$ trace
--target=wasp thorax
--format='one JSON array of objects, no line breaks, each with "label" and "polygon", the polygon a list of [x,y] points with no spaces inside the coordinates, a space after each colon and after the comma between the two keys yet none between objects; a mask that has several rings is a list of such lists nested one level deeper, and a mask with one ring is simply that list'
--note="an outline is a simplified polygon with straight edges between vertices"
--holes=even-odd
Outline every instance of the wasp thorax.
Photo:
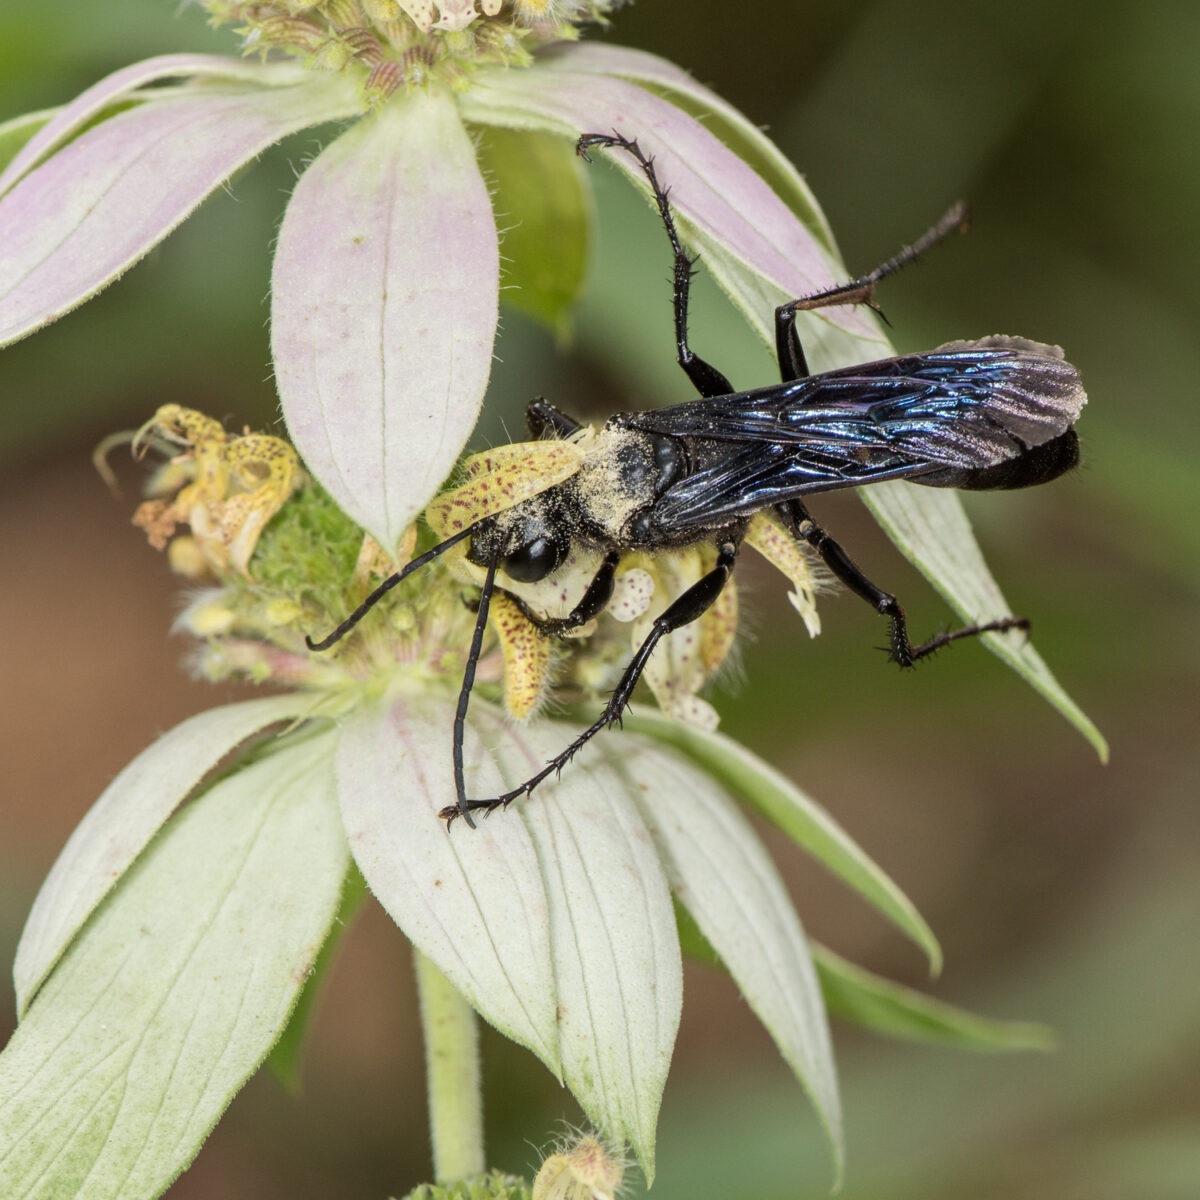
[{"label": "wasp thorax", "polygon": [[617,544],[628,543],[638,515],[653,504],[662,485],[665,464],[658,443],[668,439],[657,439],[641,432],[611,425],[601,429],[573,481],[579,512],[583,523],[604,540]]}]

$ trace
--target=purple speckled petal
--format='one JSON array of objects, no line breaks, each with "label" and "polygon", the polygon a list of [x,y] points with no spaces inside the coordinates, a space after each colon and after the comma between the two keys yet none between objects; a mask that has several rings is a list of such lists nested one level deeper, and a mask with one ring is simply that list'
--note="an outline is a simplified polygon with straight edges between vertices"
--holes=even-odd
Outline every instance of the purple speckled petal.
[{"label": "purple speckled petal", "polygon": [[217,84],[157,98],[91,128],[23,178],[0,199],[0,345],[20,338],[66,313],[109,283],[164,237],[235,170],[285,135],[309,126],[352,114],[360,106],[354,91],[344,80],[313,77],[296,86],[266,89],[239,84]]},{"label": "purple speckled petal", "polygon": [[301,178],[282,225],[274,268],[272,338],[278,384],[289,432],[308,467],[348,513],[389,550],[441,486],[474,427],[489,376],[497,317],[499,262],[496,230],[487,190],[452,98],[437,93],[409,97],[364,120],[322,152]]}]

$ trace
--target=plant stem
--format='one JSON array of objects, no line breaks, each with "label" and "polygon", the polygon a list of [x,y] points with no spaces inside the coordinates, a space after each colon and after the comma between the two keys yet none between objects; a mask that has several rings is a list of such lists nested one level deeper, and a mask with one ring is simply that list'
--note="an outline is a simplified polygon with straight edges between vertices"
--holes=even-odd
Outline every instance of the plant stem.
[{"label": "plant stem", "polygon": [[434,1178],[439,1184],[482,1174],[485,1168],[477,1020],[473,1009],[426,957],[414,950],[425,1046]]}]

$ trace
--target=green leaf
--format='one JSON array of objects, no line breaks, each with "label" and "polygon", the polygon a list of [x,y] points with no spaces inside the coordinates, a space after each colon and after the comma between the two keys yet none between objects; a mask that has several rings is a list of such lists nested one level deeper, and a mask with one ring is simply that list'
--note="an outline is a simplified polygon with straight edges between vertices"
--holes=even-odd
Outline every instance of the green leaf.
[{"label": "green leaf", "polygon": [[705,935],[688,909],[676,899],[675,906],[676,921],[681,951],[687,957],[726,972],[727,968],[720,956]]},{"label": "green leaf", "polygon": [[645,709],[626,718],[626,727],[672,745],[693,759],[735,794],[764,815],[871,904],[926,952],[933,975],[941,970],[942,956],[935,935],[906,896],[872,859],[843,830],[826,811],[795,787],[790,781],[733,740],[718,733],[703,732]]},{"label": "green leaf", "polygon": [[569,139],[531,131],[519,132],[499,127],[478,127],[475,131],[481,170],[489,183],[501,238],[502,272],[501,299],[548,325],[559,336],[568,332],[570,309],[578,297],[586,274],[592,223],[590,196],[582,184],[580,166]]},{"label": "green leaf", "polygon": [[180,811],[96,911],[38,994],[0,1060],[0,1164],[5,1200],[132,1200],[157,1196],[186,1167],[233,1096],[262,1060],[282,1030],[332,921],[349,861],[333,790],[330,733],[293,745],[227,778]]},{"label": "green leaf", "polygon": [[265,1065],[284,1088],[293,1093],[299,1091],[302,1057],[315,1004],[324,986],[343,938],[369,893],[366,883],[356,866],[352,862],[343,887],[339,907],[285,1030],[270,1052]]},{"label": "green leaf", "polygon": [[1057,1042],[1053,1029],[1038,1023],[1001,1021],[980,1016],[878,976],[846,960],[817,943],[809,943],[829,1013],[887,1036],[980,1052],[1049,1051],[1056,1048]]},{"label": "green leaf", "polygon": [[[954,493],[893,480],[860,490],[861,498],[902,553],[910,559],[967,622],[985,622],[1012,614],[985,562],[958,496]],[[984,643],[1028,682],[1071,722],[1095,748],[1102,762],[1108,760],[1108,746],[1102,734],[1062,688],[1024,632],[1010,631],[983,635]]]},{"label": "green leaf", "polygon": [[[977,1015],[881,977],[849,962],[810,938],[809,945],[828,1014],[889,1037],[979,1052],[1050,1051],[1057,1049],[1057,1038],[1052,1028],[1041,1023],[1000,1021]],[[676,912],[681,948],[686,956],[728,973],[728,968],[685,906],[677,903]]]}]

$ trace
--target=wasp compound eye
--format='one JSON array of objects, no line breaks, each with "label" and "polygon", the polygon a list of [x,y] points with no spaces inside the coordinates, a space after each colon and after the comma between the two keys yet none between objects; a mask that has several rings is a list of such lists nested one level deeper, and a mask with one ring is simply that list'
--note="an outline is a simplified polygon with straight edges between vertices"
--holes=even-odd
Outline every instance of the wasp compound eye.
[{"label": "wasp compound eye", "polygon": [[539,582],[561,565],[566,556],[566,548],[558,542],[545,536],[539,536],[503,557],[500,564],[501,568],[509,577],[518,582],[529,583]]}]

